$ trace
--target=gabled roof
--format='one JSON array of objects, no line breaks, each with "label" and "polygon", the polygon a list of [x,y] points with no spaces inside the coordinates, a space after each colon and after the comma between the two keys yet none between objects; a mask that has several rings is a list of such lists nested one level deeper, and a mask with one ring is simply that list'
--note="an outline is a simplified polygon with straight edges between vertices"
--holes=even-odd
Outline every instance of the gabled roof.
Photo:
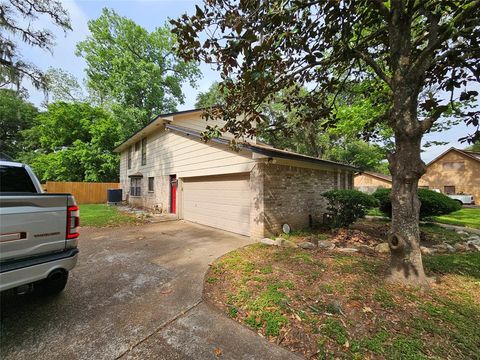
[{"label": "gabled roof", "polygon": [[386,174],[374,172],[368,171],[363,171],[357,175],[362,175],[364,174],[377,178],[381,180],[392,182],[392,176]]},{"label": "gabled roof", "polygon": [[123,151],[125,147],[131,145],[136,142],[148,132],[152,131],[155,127],[163,123],[163,120],[173,118],[174,116],[187,114],[199,112],[203,112],[206,108],[200,108],[196,109],[193,109],[175,112],[170,113],[160,114],[151,119],[150,122],[133,134],[114,149],[113,152],[119,152]]},{"label": "gabled roof", "polygon": [[[348,165],[328,160],[321,159],[288,151],[277,149],[268,145],[253,144],[247,143],[240,143],[239,146],[243,149],[270,157],[281,158],[285,159],[302,161],[316,164],[328,167],[341,168],[353,171],[358,171],[358,168]],[[186,135],[202,139],[201,133],[188,128],[175,125],[167,124],[164,128]],[[223,138],[214,138],[209,141],[226,145],[230,145],[230,140]]]},{"label": "gabled roof", "polygon": [[452,147],[447,150],[432,160],[426,165],[429,166],[447,154],[452,151],[454,151],[474,160],[479,161],[480,161],[480,153],[471,151],[458,149],[453,147]]}]

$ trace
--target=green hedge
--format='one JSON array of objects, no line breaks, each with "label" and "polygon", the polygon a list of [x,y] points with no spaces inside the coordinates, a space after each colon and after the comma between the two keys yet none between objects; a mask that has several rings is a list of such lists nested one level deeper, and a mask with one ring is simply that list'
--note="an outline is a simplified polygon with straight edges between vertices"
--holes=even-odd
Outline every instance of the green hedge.
[{"label": "green hedge", "polygon": [[[456,201],[443,194],[433,191],[425,189],[418,189],[417,192],[421,203],[420,214],[420,219],[430,218],[429,217],[448,214],[461,209],[461,205]],[[379,208],[382,213],[391,218],[392,210],[390,195],[391,189],[377,189],[373,196],[379,201]]]},{"label": "green hedge", "polygon": [[347,227],[358,219],[365,217],[369,209],[377,206],[377,202],[374,197],[356,190],[332,190],[324,193],[323,195],[328,201],[328,210],[332,216],[332,225],[335,227]]}]

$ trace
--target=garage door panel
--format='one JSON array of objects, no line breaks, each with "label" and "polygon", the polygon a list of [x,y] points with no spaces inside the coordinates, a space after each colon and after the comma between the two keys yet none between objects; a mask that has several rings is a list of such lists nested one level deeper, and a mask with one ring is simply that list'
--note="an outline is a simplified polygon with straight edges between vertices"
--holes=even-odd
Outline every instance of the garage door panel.
[{"label": "garage door panel", "polygon": [[232,174],[234,175],[190,178],[183,178],[183,215],[184,219],[190,221],[246,235],[250,234],[250,195],[249,174]]}]

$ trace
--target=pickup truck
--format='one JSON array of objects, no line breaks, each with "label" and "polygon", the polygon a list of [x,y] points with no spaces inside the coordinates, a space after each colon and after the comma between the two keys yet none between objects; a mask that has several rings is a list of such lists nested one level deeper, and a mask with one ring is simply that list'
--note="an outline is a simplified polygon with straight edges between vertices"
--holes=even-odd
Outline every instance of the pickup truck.
[{"label": "pickup truck", "polygon": [[457,201],[458,202],[462,205],[475,205],[474,196],[470,195],[458,194],[448,194],[447,196],[452,199]]},{"label": "pickup truck", "polygon": [[60,292],[65,288],[68,278],[69,271],[75,267],[78,255],[77,242],[79,234],[79,210],[72,194],[50,194],[44,193],[38,180],[30,168],[26,165],[16,162],[0,160],[0,291],[11,289],[21,292],[33,290],[42,294],[55,294]]}]

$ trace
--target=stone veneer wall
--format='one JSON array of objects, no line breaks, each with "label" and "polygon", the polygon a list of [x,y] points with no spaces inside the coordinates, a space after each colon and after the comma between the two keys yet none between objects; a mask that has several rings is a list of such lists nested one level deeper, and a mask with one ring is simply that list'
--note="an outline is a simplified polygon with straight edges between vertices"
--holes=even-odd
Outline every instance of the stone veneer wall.
[{"label": "stone veneer wall", "polygon": [[329,190],[339,188],[352,188],[353,173],[334,169],[330,170],[321,170],[274,164],[258,163],[251,174],[252,198],[251,235],[256,238],[280,234],[282,230],[282,225],[286,223],[295,231],[309,226],[309,215],[314,223],[321,223],[326,209],[326,201],[321,194]]}]

